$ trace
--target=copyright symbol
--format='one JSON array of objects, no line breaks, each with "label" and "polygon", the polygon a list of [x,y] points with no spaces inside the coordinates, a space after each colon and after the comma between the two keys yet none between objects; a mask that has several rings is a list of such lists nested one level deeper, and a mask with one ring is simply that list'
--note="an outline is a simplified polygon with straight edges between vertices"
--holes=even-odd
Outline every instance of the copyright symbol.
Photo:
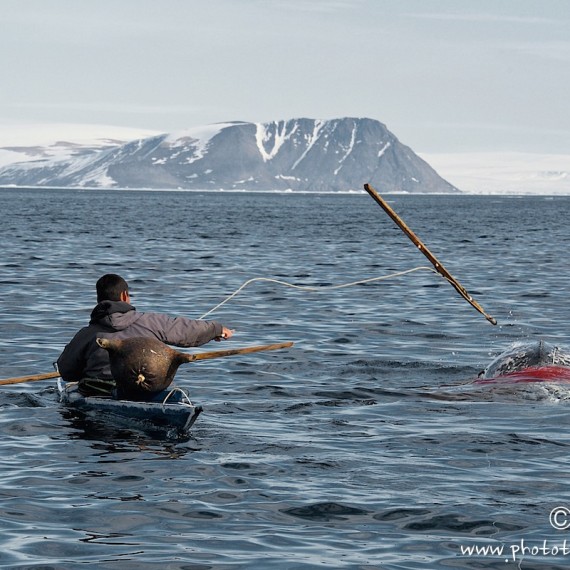
[{"label": "copyright symbol", "polygon": [[560,506],[553,509],[550,513],[549,519],[552,527],[557,530],[564,530],[570,528],[570,508]]}]

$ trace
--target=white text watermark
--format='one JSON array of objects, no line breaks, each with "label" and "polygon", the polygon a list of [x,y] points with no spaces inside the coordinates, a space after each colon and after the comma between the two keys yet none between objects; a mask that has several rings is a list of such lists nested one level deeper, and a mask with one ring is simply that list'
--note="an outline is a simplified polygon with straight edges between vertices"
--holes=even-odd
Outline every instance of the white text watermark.
[{"label": "white text watermark", "polygon": [[550,513],[549,521],[552,527],[557,530],[565,530],[570,528],[570,509],[567,507],[561,506],[553,509]]},{"label": "white text watermark", "polygon": [[570,546],[565,539],[562,543],[556,543],[545,540],[540,543],[530,543],[522,539],[519,542],[508,545],[500,544],[479,544],[466,546],[461,544],[460,550],[462,556],[494,557],[504,558],[505,562],[516,562],[521,560],[526,557],[534,557],[538,556],[549,557],[557,557],[570,556]]},{"label": "white text watermark", "polygon": [[[570,542],[566,539],[559,541],[552,540],[535,541],[533,542],[522,539],[507,545],[499,543],[487,544],[460,545],[461,556],[494,557],[501,558],[506,562],[517,562],[528,557],[570,557]],[[564,506],[560,506],[551,510],[549,517],[549,522],[553,529],[560,531],[570,529],[570,508]]]}]

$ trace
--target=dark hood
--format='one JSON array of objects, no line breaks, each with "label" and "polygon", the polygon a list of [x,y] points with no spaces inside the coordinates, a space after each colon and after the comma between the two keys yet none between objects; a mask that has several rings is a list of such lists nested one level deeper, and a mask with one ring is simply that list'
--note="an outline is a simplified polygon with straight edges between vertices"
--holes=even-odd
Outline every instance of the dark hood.
[{"label": "dark hood", "polygon": [[111,301],[107,300],[96,305],[91,314],[90,324],[97,324],[117,330],[122,330],[138,319],[135,307],[125,302],[119,301]]}]

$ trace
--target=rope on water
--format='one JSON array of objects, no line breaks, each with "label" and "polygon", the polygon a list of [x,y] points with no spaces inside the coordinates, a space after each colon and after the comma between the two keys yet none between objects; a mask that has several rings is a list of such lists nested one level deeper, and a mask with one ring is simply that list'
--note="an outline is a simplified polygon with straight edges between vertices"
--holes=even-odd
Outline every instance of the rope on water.
[{"label": "rope on water", "polygon": [[305,291],[314,292],[320,292],[334,290],[373,282],[386,280],[394,278],[418,271],[425,270],[439,275],[438,271],[431,267],[425,266],[420,266],[411,269],[383,276],[369,278],[362,280],[336,285],[325,285],[316,287],[296,285],[288,282],[271,278],[262,277],[258,277],[250,279],[241,285],[235,292],[230,295],[220,303],[200,317],[198,319],[202,319],[214,312],[232,299],[246,287],[252,283],[260,281],[270,282]]}]

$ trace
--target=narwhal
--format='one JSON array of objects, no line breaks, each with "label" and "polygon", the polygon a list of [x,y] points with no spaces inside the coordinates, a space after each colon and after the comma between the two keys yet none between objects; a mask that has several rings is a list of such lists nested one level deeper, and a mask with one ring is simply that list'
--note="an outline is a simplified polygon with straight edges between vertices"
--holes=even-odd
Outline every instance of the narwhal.
[{"label": "narwhal", "polygon": [[570,366],[570,354],[569,352],[542,340],[523,343],[519,343],[502,353],[494,359],[480,375],[479,377],[483,379],[493,379],[518,374],[523,372],[530,376],[530,372],[536,374],[537,370],[551,369],[555,373],[557,368],[562,371]]}]

